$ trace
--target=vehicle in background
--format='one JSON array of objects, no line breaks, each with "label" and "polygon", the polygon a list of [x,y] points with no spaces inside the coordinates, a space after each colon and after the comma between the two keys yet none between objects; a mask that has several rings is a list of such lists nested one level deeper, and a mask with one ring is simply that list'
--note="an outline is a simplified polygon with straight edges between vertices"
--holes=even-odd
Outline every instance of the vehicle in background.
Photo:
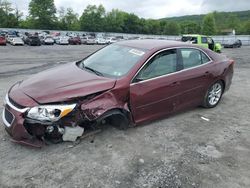
[{"label": "vehicle in background", "polygon": [[74,45],[78,45],[82,44],[81,39],[79,36],[74,36],[70,37],[68,41],[69,41],[69,44]]},{"label": "vehicle in background", "polygon": [[40,37],[41,43],[45,45],[54,45],[54,39],[50,36],[46,36],[44,37]]},{"label": "vehicle in background", "polygon": [[183,35],[181,39],[182,42],[188,42],[192,44],[196,44],[203,47],[208,48],[213,51],[218,52],[216,53],[221,53],[221,51],[222,47],[220,43],[215,43],[213,39],[212,38],[212,37],[207,36],[203,35],[193,34],[186,34],[188,35]]},{"label": "vehicle in background", "polygon": [[5,45],[6,47],[7,42],[5,36],[0,35],[0,45]]},{"label": "vehicle in background", "polygon": [[45,31],[47,30],[43,31],[41,32],[43,33],[47,33],[45,34],[50,35],[50,31]]},{"label": "vehicle in background", "polygon": [[104,45],[108,43],[107,42],[105,38],[99,37],[97,38],[96,39],[96,44]]},{"label": "vehicle in background", "polygon": [[8,30],[7,33],[7,35],[18,36],[18,33],[20,32],[13,30]]},{"label": "vehicle in background", "polygon": [[96,44],[96,40],[94,36],[85,36],[81,38],[81,40],[82,44],[86,44],[91,45],[92,44]]},{"label": "vehicle in background", "polygon": [[18,36],[15,37],[10,40],[10,44],[15,46],[18,45],[24,45],[24,42],[21,37],[16,37]]},{"label": "vehicle in background", "polygon": [[141,37],[137,36],[131,36],[133,37],[128,37],[127,41],[128,40],[141,40]]},{"label": "vehicle in background", "polygon": [[56,39],[56,44],[63,45],[68,45],[69,43],[69,37],[65,36],[61,36]]},{"label": "vehicle in background", "polygon": [[28,35],[25,40],[25,42],[24,40],[25,44],[32,46],[41,46],[41,42],[38,36],[39,35]]},{"label": "vehicle in background", "polygon": [[54,41],[55,44],[57,39],[58,40],[61,34],[59,33],[61,32],[53,32],[49,35],[51,35]]},{"label": "vehicle in background", "polygon": [[242,44],[241,40],[237,39],[231,39],[227,41],[223,44],[224,48],[239,48],[243,45]]},{"label": "vehicle in background", "polygon": [[61,35],[60,32],[52,32],[51,35],[52,37],[56,37]]},{"label": "vehicle in background", "polygon": [[86,44],[87,40],[87,37],[86,36],[82,36],[80,37],[81,41],[82,44]]},{"label": "vehicle in background", "polygon": [[5,36],[5,38],[8,32],[4,30],[0,30],[0,36]]},{"label": "vehicle in background", "polygon": [[13,38],[18,37],[15,35],[11,35],[7,34],[7,38],[6,39],[7,43],[10,43]]},{"label": "vehicle in background", "polygon": [[106,43],[108,44],[112,44],[118,41],[115,37],[109,37],[107,38],[106,39]]}]

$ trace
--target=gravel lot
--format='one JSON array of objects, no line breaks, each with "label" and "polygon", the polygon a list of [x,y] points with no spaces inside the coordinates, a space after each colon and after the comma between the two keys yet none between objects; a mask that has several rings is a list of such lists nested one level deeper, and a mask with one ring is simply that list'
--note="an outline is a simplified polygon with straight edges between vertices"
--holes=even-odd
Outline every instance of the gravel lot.
[{"label": "gravel lot", "polygon": [[[201,188],[208,187],[229,188],[250,187],[250,118],[249,114],[250,110],[250,47],[243,47],[239,49],[224,49],[223,53],[235,59],[236,64],[232,87],[224,96],[220,104],[214,109],[209,109],[198,108],[141,126],[124,131],[120,131],[110,127],[93,137],[84,139],[79,144],[65,143],[50,145],[41,149],[36,149],[18,145],[11,142],[9,136],[5,133],[3,125],[0,120],[0,187],[84,187],[88,188],[143,187],[166,187]],[[2,111],[2,100],[9,87],[17,81],[27,78],[29,75],[67,61],[79,60],[102,46],[39,46],[38,47],[0,46],[0,110]],[[208,122],[200,117],[209,118]]]}]

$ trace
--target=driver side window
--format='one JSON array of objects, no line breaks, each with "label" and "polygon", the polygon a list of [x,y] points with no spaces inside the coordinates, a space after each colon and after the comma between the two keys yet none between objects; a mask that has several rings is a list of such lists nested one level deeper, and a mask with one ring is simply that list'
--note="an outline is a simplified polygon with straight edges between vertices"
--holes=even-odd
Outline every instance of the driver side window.
[{"label": "driver side window", "polygon": [[169,74],[170,73],[176,72],[177,57],[176,50],[177,49],[173,49],[171,50],[167,50],[159,53],[152,58],[142,69],[136,77],[136,80],[146,80],[157,77]]}]

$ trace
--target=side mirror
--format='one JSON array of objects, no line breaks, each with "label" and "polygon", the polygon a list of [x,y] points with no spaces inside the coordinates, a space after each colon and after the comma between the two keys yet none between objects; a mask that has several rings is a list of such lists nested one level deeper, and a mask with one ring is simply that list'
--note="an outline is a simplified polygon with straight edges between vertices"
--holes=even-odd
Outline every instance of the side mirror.
[{"label": "side mirror", "polygon": [[134,79],[134,83],[135,83],[145,80],[143,78],[137,77]]},{"label": "side mirror", "polygon": [[139,75],[141,74],[138,75],[134,78],[133,83],[136,83],[146,80],[145,76],[144,78],[143,75]]}]

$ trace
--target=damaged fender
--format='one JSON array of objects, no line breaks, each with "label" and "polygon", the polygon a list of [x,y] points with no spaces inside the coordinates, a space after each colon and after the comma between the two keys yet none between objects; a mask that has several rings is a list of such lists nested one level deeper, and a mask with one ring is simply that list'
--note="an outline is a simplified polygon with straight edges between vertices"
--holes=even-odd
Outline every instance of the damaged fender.
[{"label": "damaged fender", "polygon": [[96,97],[91,100],[86,102],[81,105],[81,109],[86,119],[90,121],[101,121],[106,118],[112,115],[122,115],[128,119],[129,123],[132,122],[132,119],[127,100],[118,100],[115,96],[112,91],[108,91]]}]

